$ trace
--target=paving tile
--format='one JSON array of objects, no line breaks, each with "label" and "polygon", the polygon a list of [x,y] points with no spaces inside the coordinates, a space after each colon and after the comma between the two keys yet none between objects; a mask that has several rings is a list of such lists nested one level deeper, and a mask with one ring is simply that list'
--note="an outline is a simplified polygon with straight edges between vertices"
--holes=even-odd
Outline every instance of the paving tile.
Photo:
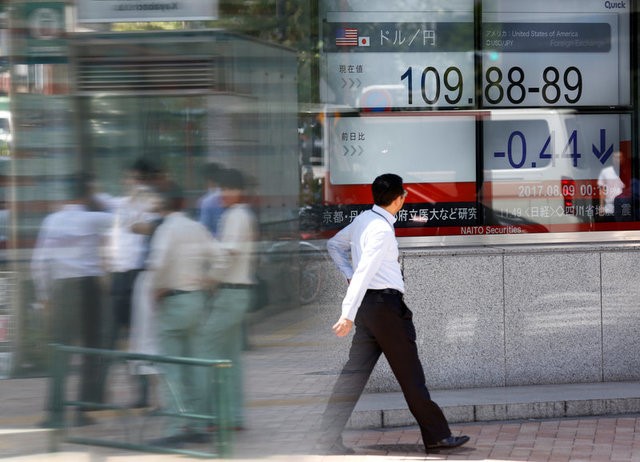
[{"label": "paving tile", "polygon": [[[316,433],[326,400],[336,376],[330,365],[315,361],[313,342],[316,334],[304,332],[304,323],[299,323],[285,332],[275,326],[260,333],[260,347],[254,347],[246,353],[247,408],[247,430],[236,433],[234,461],[291,462],[365,462],[469,460],[499,462],[543,461],[548,462],[604,462],[609,461],[640,462],[640,415],[561,418],[473,423],[455,423],[451,427],[454,434],[468,434],[471,438],[470,443],[456,450],[424,455],[419,429],[416,425],[382,428],[349,428],[343,433],[345,444],[356,449],[357,454],[348,456],[325,456],[318,454]],[[65,453],[47,454],[47,438],[43,431],[36,428],[36,423],[44,417],[41,411],[43,391],[47,388],[45,379],[0,380],[0,455],[4,462],[33,461],[43,462],[85,460],[104,462],[139,462],[145,460],[141,454],[64,444]],[[185,462],[184,458],[149,456],[148,461],[179,460]]]}]

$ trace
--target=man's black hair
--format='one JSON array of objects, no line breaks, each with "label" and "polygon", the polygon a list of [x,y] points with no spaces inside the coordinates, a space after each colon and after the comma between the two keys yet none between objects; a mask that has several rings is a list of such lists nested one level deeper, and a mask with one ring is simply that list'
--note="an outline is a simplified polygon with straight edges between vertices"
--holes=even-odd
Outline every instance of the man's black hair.
[{"label": "man's black hair", "polygon": [[203,170],[203,175],[205,179],[218,183],[220,175],[224,168],[218,163],[214,162],[209,162],[204,165]]},{"label": "man's black hair", "polygon": [[387,173],[377,177],[372,184],[372,191],[374,204],[383,207],[390,205],[396,198],[402,195],[404,191],[403,186],[403,181],[401,177],[395,174]]},{"label": "man's black hair", "polygon": [[235,189],[244,190],[246,186],[246,182],[244,176],[240,170],[230,168],[222,171],[219,176],[219,184],[221,188],[226,189]]},{"label": "man's black hair", "polygon": [[185,195],[184,191],[180,185],[174,181],[170,181],[162,188],[160,192],[164,203],[167,210],[171,212],[178,211],[182,210],[184,205]]},{"label": "man's black hair", "polygon": [[82,171],[78,172],[71,176],[70,181],[70,192],[72,199],[77,200],[90,200],[92,193],[92,183],[94,180],[93,174],[86,172]]},{"label": "man's black hair", "polygon": [[159,170],[155,163],[148,159],[143,157],[140,157],[135,160],[129,165],[128,170],[134,172],[136,172],[138,177],[143,180],[146,180],[150,178],[155,174],[157,174]]}]

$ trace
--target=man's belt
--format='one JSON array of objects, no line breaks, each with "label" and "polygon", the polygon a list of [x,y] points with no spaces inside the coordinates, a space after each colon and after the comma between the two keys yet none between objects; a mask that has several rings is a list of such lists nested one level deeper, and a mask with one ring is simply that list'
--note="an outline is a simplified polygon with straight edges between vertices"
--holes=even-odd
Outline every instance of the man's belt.
[{"label": "man's belt", "polygon": [[221,283],[218,286],[218,288],[225,289],[249,289],[254,287],[255,286],[251,284]]},{"label": "man's belt", "polygon": [[186,294],[191,292],[193,291],[189,291],[173,289],[165,292],[162,295],[163,298],[170,297],[178,295]]},{"label": "man's belt", "polygon": [[375,293],[379,293],[398,296],[403,296],[403,292],[400,291],[395,289],[390,288],[386,288],[384,289],[368,289],[367,292]]}]

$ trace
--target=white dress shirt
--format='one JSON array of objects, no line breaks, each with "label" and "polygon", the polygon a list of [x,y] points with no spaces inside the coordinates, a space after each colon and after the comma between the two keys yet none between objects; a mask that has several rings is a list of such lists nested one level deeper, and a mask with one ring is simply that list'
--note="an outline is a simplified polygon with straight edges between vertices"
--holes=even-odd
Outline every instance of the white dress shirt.
[{"label": "white dress shirt", "polygon": [[134,232],[130,229],[135,223],[149,221],[157,216],[152,211],[155,205],[156,196],[149,187],[138,187],[133,195],[112,200],[110,204],[114,211],[115,219],[114,225],[111,231],[109,253],[111,272],[124,272],[143,268],[146,249],[146,236]]},{"label": "white dress shirt", "polygon": [[164,220],[153,235],[150,253],[147,263],[150,273],[152,288],[157,289],[165,289],[189,291],[201,290],[205,288],[206,279],[209,275],[211,264],[220,252],[219,245],[208,230],[201,224],[191,219],[181,212],[171,212]]},{"label": "white dress shirt", "polygon": [[372,209],[365,212],[356,217],[351,224],[344,228],[328,241],[327,246],[329,254],[340,270],[347,278],[351,280],[342,304],[342,316],[353,321],[365,294],[368,289],[396,289],[404,294],[404,283],[400,266],[398,246],[393,225],[396,221],[395,217],[381,207],[374,205]]},{"label": "white dress shirt", "polygon": [[235,204],[226,209],[219,222],[218,235],[223,252],[216,262],[216,270],[217,278],[221,283],[250,285],[256,283],[255,278],[256,249],[257,229],[255,215],[249,206],[245,204]]},{"label": "white dress shirt", "polygon": [[62,209],[47,216],[43,221],[32,257],[31,267],[39,300],[47,300],[50,295],[50,284],[51,280],[92,276],[100,276],[105,273],[102,257],[102,246],[106,233],[113,223],[113,215],[109,213],[89,211],[84,206],[76,204],[66,204]]}]

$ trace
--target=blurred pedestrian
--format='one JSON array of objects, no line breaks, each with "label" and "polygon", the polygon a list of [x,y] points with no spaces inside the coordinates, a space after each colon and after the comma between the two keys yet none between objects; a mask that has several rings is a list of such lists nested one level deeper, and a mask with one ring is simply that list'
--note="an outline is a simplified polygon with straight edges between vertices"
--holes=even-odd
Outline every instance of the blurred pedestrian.
[{"label": "blurred pedestrian", "polygon": [[[108,333],[104,329],[108,315],[102,288],[105,271],[102,259],[102,249],[106,233],[113,223],[113,214],[90,210],[89,205],[93,199],[93,192],[90,187],[91,183],[87,175],[79,174],[73,180],[71,199],[60,210],[49,215],[43,221],[33,253],[31,266],[38,299],[45,309],[49,320],[49,343],[70,345],[76,342],[85,347],[105,348]],[[82,359],[79,400],[89,402],[104,402],[104,362],[97,356],[85,355]],[[49,413],[53,410],[52,379],[45,407]],[[80,408],[75,423],[81,425],[91,422]],[[50,414],[43,426],[55,425]]]},{"label": "blurred pedestrian", "polygon": [[[162,182],[156,182],[154,193],[154,201],[156,205],[152,206],[150,214],[141,221],[134,223],[131,227],[131,231],[143,236],[143,246],[144,250],[142,255],[143,265],[142,270],[135,279],[132,295],[132,304],[131,323],[129,333],[128,352],[152,355],[160,355],[156,318],[156,301],[148,270],[146,265],[150,250],[150,243],[155,232],[162,223],[167,210],[163,195],[164,190]],[[158,393],[158,382],[157,377],[160,372],[157,366],[148,362],[140,361],[130,361],[131,373],[138,378],[138,393],[137,400],[134,404],[135,407],[159,407],[161,403]]]},{"label": "blurred pedestrian", "polygon": [[[185,198],[181,188],[174,184],[165,194],[165,202],[167,213],[161,225],[157,229],[151,241],[151,248],[147,265],[151,285],[155,293],[157,316],[158,345],[162,355],[177,357],[196,357],[196,344],[198,340],[198,331],[204,317],[211,263],[216,257],[218,250],[217,242],[203,225],[186,216],[184,212]],[[164,388],[163,399],[164,404],[171,411],[193,411],[197,403],[196,380],[197,372],[194,367],[174,364],[167,364],[163,367],[167,384]],[[172,419],[164,443],[180,442],[187,436],[188,432],[183,419]]]},{"label": "blurred pedestrian", "polygon": [[123,179],[125,190],[125,195],[111,201],[115,216],[114,226],[111,231],[109,251],[109,258],[111,269],[112,334],[110,348],[118,348],[117,342],[128,338],[128,330],[130,326],[133,289],[135,280],[144,266],[145,250],[145,236],[132,231],[133,224],[149,218],[156,201],[150,184],[156,171],[151,162],[143,158],[138,158],[125,171]]},{"label": "blurred pedestrian", "polygon": [[200,328],[198,356],[207,359],[228,359],[232,361],[230,396],[232,419],[232,426],[239,429],[244,427],[244,389],[242,359],[242,353],[244,345],[244,323],[246,315],[252,305],[256,284],[256,259],[257,221],[254,213],[247,200],[247,183],[243,174],[235,169],[229,169],[220,174],[220,184],[222,192],[222,202],[225,209],[220,221],[218,234],[222,252],[215,262],[214,273],[218,286],[210,302],[209,316]]}]

